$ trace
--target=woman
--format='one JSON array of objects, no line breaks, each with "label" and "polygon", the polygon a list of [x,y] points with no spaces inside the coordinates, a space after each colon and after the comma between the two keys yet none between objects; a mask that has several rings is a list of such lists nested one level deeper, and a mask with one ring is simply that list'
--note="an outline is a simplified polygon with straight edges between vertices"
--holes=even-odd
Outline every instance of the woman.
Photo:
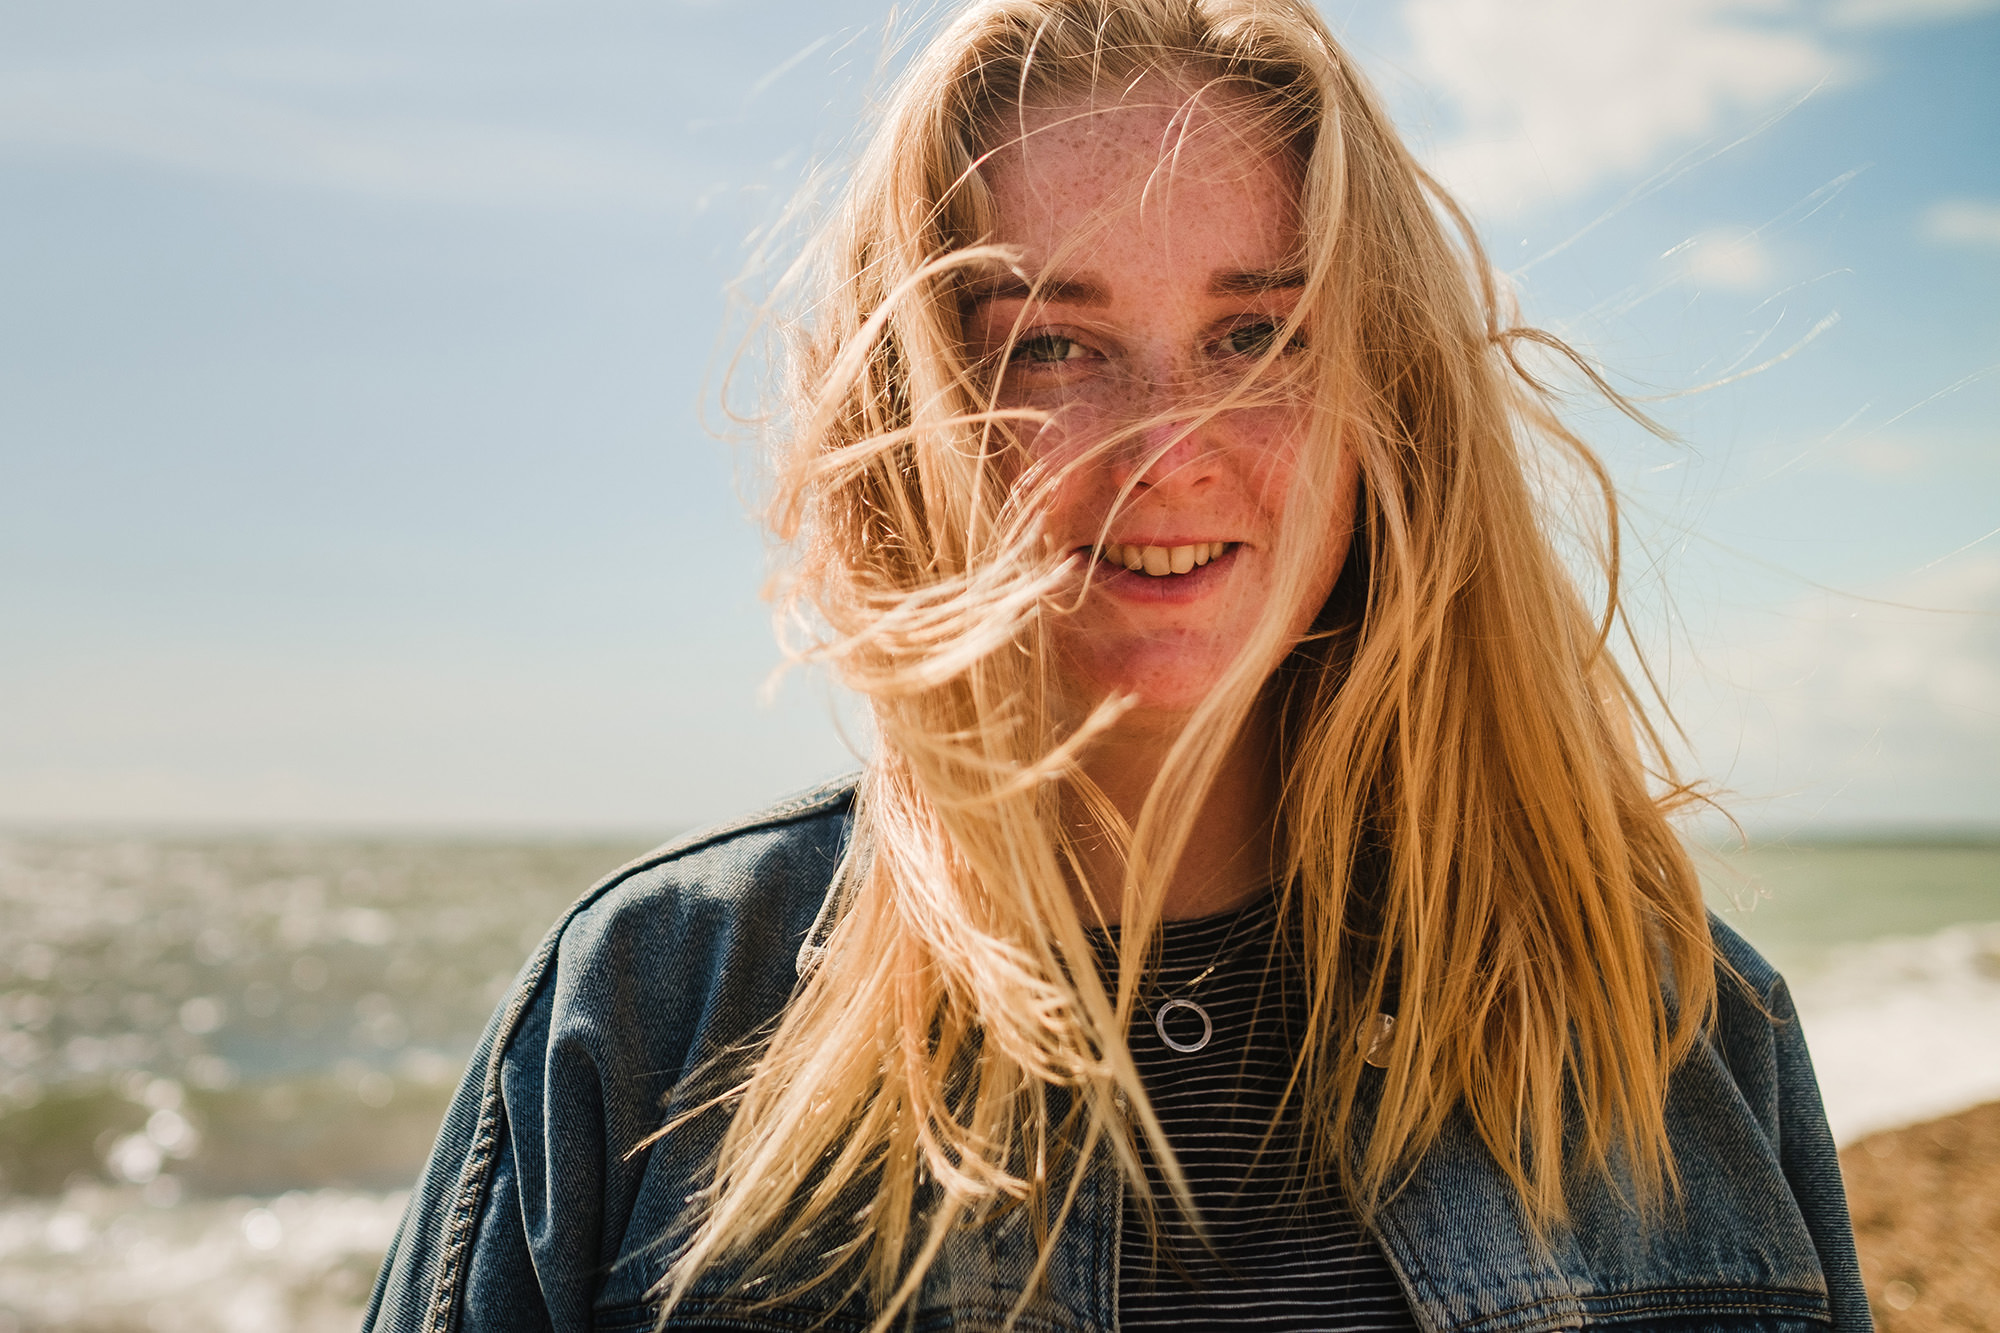
[{"label": "woman", "polygon": [[1469,230],[1411,159],[1320,19],[1300,0],[980,0],[914,60],[803,274],[774,516],[797,553],[788,602],[819,628],[806,647],[870,702],[877,737],[862,777],[653,854],[594,890],[554,932],[487,1033],[383,1273],[375,1328],[1141,1328],[1155,1325],[1447,1329],[1868,1327],[1833,1151],[1783,982],[1705,912],[1665,811],[1687,788],[1646,772],[1643,718],[1604,649],[1616,604],[1594,620],[1546,536],[1527,471],[1552,451],[1594,466],[1516,358],[1544,336],[1507,326]]}]

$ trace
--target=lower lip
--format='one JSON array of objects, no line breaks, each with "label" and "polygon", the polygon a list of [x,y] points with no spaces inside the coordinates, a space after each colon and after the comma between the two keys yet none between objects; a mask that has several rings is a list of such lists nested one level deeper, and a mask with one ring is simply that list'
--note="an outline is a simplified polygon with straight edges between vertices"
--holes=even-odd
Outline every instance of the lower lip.
[{"label": "lower lip", "polygon": [[1169,604],[1181,604],[1198,600],[1225,578],[1240,549],[1240,545],[1231,543],[1222,555],[1181,575],[1154,576],[1099,559],[1092,572],[1092,585],[1122,600]]}]

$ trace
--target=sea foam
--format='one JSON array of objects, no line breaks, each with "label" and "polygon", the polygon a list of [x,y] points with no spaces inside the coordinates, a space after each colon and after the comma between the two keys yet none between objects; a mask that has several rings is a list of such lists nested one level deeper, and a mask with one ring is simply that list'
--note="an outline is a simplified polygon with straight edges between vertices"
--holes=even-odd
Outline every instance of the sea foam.
[{"label": "sea foam", "polygon": [[1925,936],[1884,938],[1833,947],[1818,966],[1799,969],[1791,981],[1834,1135],[1843,1144],[1881,1129],[1937,1117],[2000,1098],[2000,922],[1955,925]]}]

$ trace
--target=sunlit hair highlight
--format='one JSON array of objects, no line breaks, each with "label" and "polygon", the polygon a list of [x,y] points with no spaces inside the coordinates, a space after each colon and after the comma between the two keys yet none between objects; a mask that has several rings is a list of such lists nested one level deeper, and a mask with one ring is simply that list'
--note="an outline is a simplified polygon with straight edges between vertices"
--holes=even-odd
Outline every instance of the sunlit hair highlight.
[{"label": "sunlit hair highlight", "polygon": [[[1566,465],[1601,486],[1604,474],[1522,358],[1566,348],[1514,321],[1464,218],[1414,161],[1317,13],[1295,0],[985,0],[968,8],[915,57],[892,93],[834,217],[791,274],[791,345],[770,521],[792,554],[781,604],[806,637],[796,646],[866,700],[874,732],[831,936],[770,1040],[745,1055],[714,1173],[664,1284],[670,1308],[712,1266],[744,1272],[746,1287],[787,1271],[865,1291],[884,1328],[907,1306],[952,1230],[1024,1206],[1049,1233],[1065,1224],[1083,1160],[1110,1151],[1143,1188],[1142,1142],[1185,1192],[1125,1045],[1170,877],[1215,775],[1251,716],[1276,718],[1280,797],[1273,865],[1282,920],[1301,938],[1309,1025],[1290,1096],[1305,1125],[1305,1177],[1338,1180],[1365,1218],[1394,1192],[1452,1115],[1465,1114],[1539,1226],[1563,1219],[1567,1171],[1609,1174],[1644,1212],[1673,1187],[1663,1110],[1668,1073],[1698,1039],[1713,1003],[1713,961],[1697,881],[1665,814],[1686,798],[1606,644],[1617,614],[1617,510],[1603,485],[1605,608],[1594,616],[1551,542],[1531,474]],[[993,366],[968,352],[961,305],[969,285],[1018,268],[1019,256],[996,244],[981,163],[1017,135],[1023,108],[1114,101],[1144,81],[1221,104],[1297,171],[1303,226],[1298,356],[1271,355],[1202,409],[1223,412],[1302,387],[1312,402],[1310,441],[1285,514],[1281,588],[1219,689],[1193,714],[1132,827],[1081,774],[1079,760],[1122,703],[1067,697],[1051,666],[1050,626],[1081,592],[1076,556],[1045,544],[1039,521],[1062,474],[1022,455],[1033,415],[995,407]],[[1098,967],[1071,812],[1082,809],[1126,850],[1120,914],[1118,966]],[[1359,465],[1361,498],[1346,569],[1308,633],[1281,618],[1324,544],[1342,455]],[[1381,1011],[1397,1015],[1383,1070],[1368,1069],[1358,1037]],[[1067,467],[1130,446],[1142,423]]]}]

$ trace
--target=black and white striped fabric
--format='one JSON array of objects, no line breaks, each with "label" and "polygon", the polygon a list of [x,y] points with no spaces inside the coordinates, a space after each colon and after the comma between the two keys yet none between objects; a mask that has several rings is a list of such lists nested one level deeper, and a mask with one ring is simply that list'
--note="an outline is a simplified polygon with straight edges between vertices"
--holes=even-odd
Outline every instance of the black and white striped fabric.
[{"label": "black and white striped fabric", "polygon": [[[1303,1023],[1296,987],[1284,984],[1283,950],[1276,950],[1274,903],[1269,895],[1242,909],[1215,917],[1165,923],[1157,982],[1146,987],[1131,1036],[1132,1051],[1150,1098],[1186,1176],[1214,1249],[1204,1246],[1163,1187],[1157,1187],[1159,1242],[1156,1246],[1139,1201],[1127,1201],[1121,1247],[1119,1317],[1122,1330],[1243,1328],[1272,1333],[1416,1329],[1400,1287],[1378,1246],[1332,1187],[1317,1188],[1302,1200],[1287,1126],[1272,1134],[1273,1117],[1292,1068]],[[1213,1035],[1199,1052],[1177,1052],[1161,1039],[1152,1017],[1161,1005],[1174,998],[1197,1000],[1213,1021]],[[1180,1008],[1168,1015],[1168,1034],[1185,1046],[1201,1036],[1200,1016]]]}]

